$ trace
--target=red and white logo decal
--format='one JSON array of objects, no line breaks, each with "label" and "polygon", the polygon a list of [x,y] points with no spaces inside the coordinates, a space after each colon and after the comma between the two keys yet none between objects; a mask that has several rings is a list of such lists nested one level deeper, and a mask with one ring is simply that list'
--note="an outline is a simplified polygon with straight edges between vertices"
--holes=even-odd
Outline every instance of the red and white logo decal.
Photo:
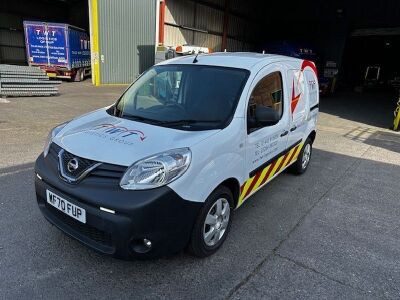
[{"label": "red and white logo decal", "polygon": [[91,129],[92,130],[101,132],[108,135],[123,138],[133,137],[137,137],[141,140],[139,141],[143,141],[146,137],[142,131],[131,129],[125,128],[127,127],[118,126],[111,124],[100,124]]},{"label": "red and white logo decal", "polygon": [[306,67],[310,67],[313,71],[315,73],[316,79],[317,77],[317,70],[315,65],[313,62],[306,60],[305,59],[302,63],[300,71],[300,73],[297,79],[296,86],[295,85],[295,78],[293,78],[292,89],[291,109],[292,114],[293,114],[301,97],[302,92],[300,91],[296,96],[295,90],[295,86],[299,91],[300,89],[300,79],[303,72]]}]

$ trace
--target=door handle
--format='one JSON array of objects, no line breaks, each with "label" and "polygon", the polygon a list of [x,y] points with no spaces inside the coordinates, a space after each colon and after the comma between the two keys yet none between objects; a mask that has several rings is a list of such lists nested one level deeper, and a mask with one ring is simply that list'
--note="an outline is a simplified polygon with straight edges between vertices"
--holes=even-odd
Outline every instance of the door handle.
[{"label": "door handle", "polygon": [[289,132],[288,131],[284,131],[283,134],[282,132],[280,136],[282,137],[286,136]]},{"label": "door handle", "polygon": [[296,130],[297,128],[297,126],[293,126],[290,130],[292,132]]}]

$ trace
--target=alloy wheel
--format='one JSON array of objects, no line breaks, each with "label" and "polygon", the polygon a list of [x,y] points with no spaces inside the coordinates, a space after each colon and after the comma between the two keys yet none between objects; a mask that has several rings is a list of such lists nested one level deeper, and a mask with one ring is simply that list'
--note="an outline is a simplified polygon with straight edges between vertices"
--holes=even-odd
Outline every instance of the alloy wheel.
[{"label": "alloy wheel", "polygon": [[218,198],[210,209],[206,216],[203,228],[203,239],[206,245],[211,247],[214,246],[221,240],[225,233],[229,223],[230,213],[230,206],[228,200],[224,198]]}]

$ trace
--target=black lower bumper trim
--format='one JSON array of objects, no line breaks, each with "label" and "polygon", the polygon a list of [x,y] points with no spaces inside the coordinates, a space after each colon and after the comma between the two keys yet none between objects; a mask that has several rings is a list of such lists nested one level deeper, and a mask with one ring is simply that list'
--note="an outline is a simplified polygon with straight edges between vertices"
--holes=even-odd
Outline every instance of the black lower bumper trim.
[{"label": "black lower bumper trim", "polygon": [[[58,221],[66,226],[70,227],[70,229],[80,233],[94,242],[100,244],[98,247],[101,245],[105,248],[103,251],[108,253],[113,253],[113,249],[112,238],[111,234],[104,231],[98,229],[94,227],[80,222],[75,220],[69,216],[58,210],[52,206],[46,203],[45,205],[46,209],[50,215],[54,216]],[[44,204],[45,202],[44,198],[43,200]]]},{"label": "black lower bumper trim", "polygon": [[[167,186],[151,190],[141,191],[129,191],[123,190],[118,186],[110,186],[104,187],[101,182],[97,185],[95,181],[83,179],[78,185],[70,185],[59,178],[55,168],[48,167],[42,155],[36,162],[35,170],[42,179],[36,178],[35,185],[38,204],[46,219],[66,233],[92,248],[102,253],[122,258],[152,258],[179,252],[188,244],[191,232],[198,213],[202,204],[183,199]],[[47,189],[72,203],[86,210],[86,224],[80,222],[65,214],[47,203],[46,196]],[[144,239],[151,240],[151,249],[147,252],[135,251],[134,243]],[[100,207],[105,207],[115,211],[115,215],[101,210]]]}]

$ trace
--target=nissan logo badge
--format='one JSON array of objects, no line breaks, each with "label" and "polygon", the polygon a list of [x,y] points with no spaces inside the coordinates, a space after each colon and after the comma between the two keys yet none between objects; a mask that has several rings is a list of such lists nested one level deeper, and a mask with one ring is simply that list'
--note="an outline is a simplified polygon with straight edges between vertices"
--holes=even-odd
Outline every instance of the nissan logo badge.
[{"label": "nissan logo badge", "polygon": [[79,166],[79,163],[77,159],[75,158],[71,158],[73,159],[69,160],[67,164],[67,168],[69,172],[73,172],[77,170]]}]

